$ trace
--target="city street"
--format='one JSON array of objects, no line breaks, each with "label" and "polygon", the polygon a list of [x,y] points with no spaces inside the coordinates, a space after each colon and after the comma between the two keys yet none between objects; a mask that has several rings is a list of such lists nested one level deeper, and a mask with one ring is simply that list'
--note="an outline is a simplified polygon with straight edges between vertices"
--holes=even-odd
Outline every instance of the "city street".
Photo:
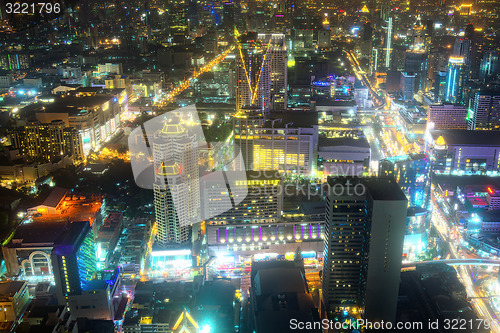
[{"label": "city street", "polygon": [[[469,266],[463,265],[456,266],[459,278],[466,288],[468,296],[476,312],[480,318],[487,320],[491,323],[491,332],[500,332],[500,324],[497,316],[498,312],[491,303],[491,299],[485,297],[484,292],[475,284],[474,277]],[[433,196],[432,209],[432,222],[439,234],[441,238],[448,246],[451,259],[464,259],[468,258],[463,251],[456,250],[461,247],[461,237],[459,233],[452,232],[453,226],[445,217],[438,204],[435,196]],[[493,273],[497,274],[496,268]]]}]

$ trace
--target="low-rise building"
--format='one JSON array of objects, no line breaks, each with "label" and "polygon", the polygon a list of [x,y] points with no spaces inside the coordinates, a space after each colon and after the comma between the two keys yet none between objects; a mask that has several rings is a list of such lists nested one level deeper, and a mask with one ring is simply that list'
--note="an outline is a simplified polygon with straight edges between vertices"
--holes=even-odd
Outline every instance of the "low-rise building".
[{"label": "low-rise building", "polygon": [[28,283],[25,281],[5,281],[0,283],[0,307],[2,315],[0,315],[0,320],[5,321],[18,321],[26,309],[30,301],[28,287]]},{"label": "low-rise building", "polygon": [[467,111],[463,105],[455,104],[437,104],[429,106],[427,120],[428,128],[432,130],[445,130],[452,129],[463,130],[467,129],[467,123],[466,119],[467,115]]},{"label": "low-rise building", "polygon": [[202,204],[205,216],[209,217],[208,224],[215,225],[221,225],[235,223],[261,223],[274,222],[280,217],[283,204],[283,186],[280,174],[276,171],[257,171],[235,172],[225,172],[228,183],[221,184],[219,177],[214,173],[204,176],[202,180],[202,189],[203,197]]},{"label": "low-rise building", "polygon": [[470,174],[487,174],[500,172],[500,156],[498,152],[500,149],[500,131],[490,131],[442,130],[431,130],[426,135],[426,153],[430,158],[433,165],[433,171],[438,173],[453,174],[469,173]]},{"label": "low-rise building", "polygon": [[119,269],[115,269],[117,270],[105,272],[102,279],[91,280],[87,283],[86,288],[80,294],[68,296],[68,303],[72,318],[82,318],[108,320],[121,320],[128,298],[122,294],[121,285],[121,274]]},{"label": "low-rise building", "polygon": [[[272,261],[252,262],[250,281],[251,285],[250,290],[250,319],[256,333],[279,332],[289,331],[291,327],[291,320],[294,319],[298,322],[311,322],[320,321],[318,310],[314,305],[312,296],[309,292],[305,277],[304,267],[302,262],[298,261],[278,261],[270,260]],[[308,332],[321,332],[321,329],[314,328]]]},{"label": "low-rise building", "polygon": [[320,137],[318,151],[318,170],[323,172],[323,176],[334,175],[344,175],[359,176],[368,171],[371,154],[370,145],[364,136],[359,136],[349,137],[338,137],[332,138]]}]

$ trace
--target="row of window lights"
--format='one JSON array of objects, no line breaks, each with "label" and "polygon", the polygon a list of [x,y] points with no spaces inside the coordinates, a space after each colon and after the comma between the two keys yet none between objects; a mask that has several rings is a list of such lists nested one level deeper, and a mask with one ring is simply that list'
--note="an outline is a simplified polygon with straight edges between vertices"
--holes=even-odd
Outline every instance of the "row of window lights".
[{"label": "row of window lights", "polygon": [[[238,242],[242,242],[243,240],[240,236],[235,240]],[[248,236],[245,240],[246,242],[250,242],[253,240]],[[295,239],[302,239],[301,235],[296,234],[298,235],[295,235]],[[274,236],[270,237],[270,241],[275,241],[277,237]],[[294,239],[292,235],[288,235],[286,238],[290,240]],[[255,241],[259,241],[261,237],[255,237],[252,239]],[[230,243],[233,243],[235,239],[231,238],[227,241]],[[285,238],[282,234],[280,237],[279,235],[279,240],[284,240]],[[267,241],[268,237],[264,236],[263,238],[262,236],[262,241]],[[226,239],[222,238],[221,240],[220,238],[220,243],[225,243]],[[312,239],[316,239],[318,235],[314,234],[311,237]],[[309,239],[310,237],[309,235],[304,235],[303,238],[305,239]],[[320,234],[320,238],[324,238],[324,234]]]}]

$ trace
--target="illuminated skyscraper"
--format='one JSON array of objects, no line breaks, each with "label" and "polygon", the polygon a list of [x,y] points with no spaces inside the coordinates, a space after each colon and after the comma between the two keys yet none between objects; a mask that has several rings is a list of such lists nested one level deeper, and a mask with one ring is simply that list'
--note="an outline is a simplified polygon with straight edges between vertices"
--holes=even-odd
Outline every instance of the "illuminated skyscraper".
[{"label": "illuminated skyscraper", "polygon": [[365,319],[372,321],[395,321],[402,256],[408,201],[395,180],[391,178],[362,178],[346,177],[328,178],[329,192],[326,201],[325,242],[323,272],[323,300],[328,308],[334,311],[358,311],[364,309]]},{"label": "illuminated skyscraper", "polygon": [[446,77],[446,88],[445,101],[452,103],[460,103],[462,100],[465,76],[465,71],[466,67],[463,57],[457,57],[453,56],[449,59]]},{"label": "illuminated skyscraper", "polygon": [[390,0],[381,0],[380,3],[380,19],[383,21],[387,21],[389,18],[391,2]]},{"label": "illuminated skyscraper", "polygon": [[401,73],[400,86],[400,90],[401,96],[404,101],[408,101],[410,102],[414,100],[415,88],[415,80],[416,76],[415,73],[409,72],[410,73],[404,72]]},{"label": "illuminated skyscraper", "polygon": [[236,88],[236,99],[237,111],[241,111],[244,108],[258,108],[266,114],[272,109],[281,112],[286,110],[287,106],[287,56],[285,38],[284,34],[263,34],[250,33],[240,36],[237,53],[236,68],[237,85]]},{"label": "illuminated skyscraper", "polygon": [[437,103],[441,103],[445,100],[446,90],[446,72],[441,70],[436,73],[435,77],[434,86],[434,102]]},{"label": "illuminated skyscraper", "polygon": [[480,66],[479,73],[479,79],[483,81],[488,78],[497,74],[500,73],[500,51],[496,50],[487,50],[489,51],[484,51]]},{"label": "illuminated skyscraper", "polygon": [[284,34],[259,34],[258,38],[268,43],[268,57],[270,57],[270,93],[271,107],[273,111],[282,112],[287,110],[287,83],[288,79],[287,75],[288,71],[287,66],[287,57],[286,40]]},{"label": "illuminated skyscraper", "polygon": [[468,122],[468,128],[471,130],[500,130],[500,94],[499,90],[494,92],[478,92],[474,95],[472,109],[469,110],[467,118]]},{"label": "illuminated skyscraper", "polygon": [[379,65],[379,61],[378,50],[377,48],[373,48],[371,53],[370,60],[370,75],[372,75],[376,72],[378,71]]},{"label": "illuminated skyscraper", "polygon": [[236,54],[236,76],[237,80],[236,91],[236,109],[238,112],[247,107],[256,107],[266,114],[271,110],[271,57],[269,54],[269,46],[263,45],[262,41],[258,41],[258,37],[256,33],[249,33],[239,37]]},{"label": "illuminated skyscraper", "polygon": [[460,38],[455,41],[453,55],[457,57],[463,57],[464,61],[466,67],[470,69],[471,61],[471,40],[469,39],[464,38]]},{"label": "illuminated skyscraper", "polygon": [[390,69],[391,60],[392,44],[393,24],[393,19],[394,18],[390,17],[385,21],[387,25],[388,26],[383,28],[386,29],[385,46],[385,65],[386,69]]},{"label": "illuminated skyscraper", "polygon": [[379,162],[379,177],[388,177],[393,176],[396,180],[407,197],[408,198],[410,207],[416,207],[426,209],[430,198],[430,167],[429,158],[424,154],[411,154],[407,155],[389,157]]},{"label": "illuminated skyscraper", "polygon": [[68,296],[81,294],[87,287],[88,282],[94,277],[97,269],[97,259],[94,241],[94,235],[92,229],[87,221],[82,221],[78,222],[73,222],[68,225],[68,230],[62,234],[52,250],[51,259],[56,287],[57,300],[60,305],[66,305]]},{"label": "illuminated skyscraper", "polygon": [[189,226],[198,221],[200,203],[199,192],[198,143],[195,137],[189,134],[187,129],[176,119],[170,119],[165,122],[163,129],[156,134],[153,140],[153,153],[155,176],[155,181],[153,185],[156,221],[157,225],[157,243],[161,246],[184,243],[189,241]]},{"label": "illuminated skyscraper", "polygon": [[405,63],[404,68],[405,72],[410,72],[415,74],[415,91],[426,91],[427,85],[427,74],[428,68],[427,53],[423,50],[413,50],[405,53]]}]

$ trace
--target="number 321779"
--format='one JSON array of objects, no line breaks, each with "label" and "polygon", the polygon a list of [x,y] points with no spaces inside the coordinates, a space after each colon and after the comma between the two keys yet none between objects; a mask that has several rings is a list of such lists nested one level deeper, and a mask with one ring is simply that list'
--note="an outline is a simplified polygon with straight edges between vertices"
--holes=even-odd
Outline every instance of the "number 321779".
[{"label": "number 321779", "polygon": [[57,14],[61,12],[61,5],[58,3],[41,2],[35,3],[29,3],[16,2],[12,3],[5,3],[6,8],[5,9],[7,14],[50,14],[54,13]]}]

